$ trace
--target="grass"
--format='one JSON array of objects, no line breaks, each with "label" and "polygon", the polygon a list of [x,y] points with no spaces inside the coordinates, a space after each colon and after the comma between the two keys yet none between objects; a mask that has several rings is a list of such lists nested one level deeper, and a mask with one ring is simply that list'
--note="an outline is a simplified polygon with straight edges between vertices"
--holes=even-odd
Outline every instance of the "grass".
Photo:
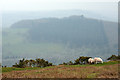
[{"label": "grass", "polygon": [[118,61],[108,61],[110,62],[105,62],[102,64],[95,64],[95,66],[102,66],[107,65],[118,64]]},{"label": "grass", "polygon": [[[33,70],[44,69],[42,68],[36,67],[32,67],[22,68],[8,67],[4,68],[2,68],[2,72],[9,72],[14,71],[27,70]],[[82,65],[63,65],[66,67],[81,67],[94,66],[102,66],[107,65],[118,64],[118,62],[116,61],[108,61],[110,62],[105,62],[102,64],[98,64],[88,65],[90,64]],[[45,69],[50,68],[54,68],[54,66],[50,66],[48,67],[43,68]]]},{"label": "grass", "polygon": [[[21,68],[9,67],[5,67],[7,68],[2,68],[2,72],[4,73],[5,72],[17,71],[26,70],[35,70],[42,69],[44,68],[37,67],[33,67]],[[45,67],[45,69],[48,68],[53,68],[53,66],[48,66],[50,67]]]},{"label": "grass", "polygon": [[97,74],[98,73],[93,73],[91,74],[90,74],[86,77],[89,78],[94,78]]},{"label": "grass", "polygon": [[10,68],[3,68],[3,78],[117,78],[118,76],[118,65],[116,61],[111,61],[109,62],[105,62],[102,64],[86,65],[63,65],[53,66],[42,68],[36,68],[38,67],[32,68],[16,68],[10,67],[12,68],[8,67]]},{"label": "grass", "polygon": [[101,63],[97,64],[93,64],[89,65],[91,64],[81,65],[64,65],[67,67],[79,67],[92,66],[100,66],[109,65],[118,64],[118,61],[110,61],[108,62],[104,62],[102,65]]},{"label": "grass", "polygon": [[15,71],[26,70],[30,70],[41,69],[37,67],[30,68],[32,67],[26,68],[21,68],[9,67],[5,67],[7,68],[2,68],[2,72],[8,72]]}]

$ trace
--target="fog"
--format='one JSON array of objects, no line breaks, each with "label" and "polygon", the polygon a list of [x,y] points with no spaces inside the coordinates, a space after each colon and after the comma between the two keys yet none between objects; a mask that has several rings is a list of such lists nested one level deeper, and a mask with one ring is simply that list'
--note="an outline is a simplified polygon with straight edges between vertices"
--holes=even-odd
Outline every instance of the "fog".
[{"label": "fog", "polygon": [[5,0],[2,5],[2,28],[3,26],[2,35],[2,45],[3,43],[2,48],[3,65],[11,66],[20,59],[23,58],[29,59],[30,58],[34,59],[40,57],[38,58],[43,58],[53,63],[54,64],[59,64],[63,62],[72,61],[80,56],[89,56],[93,57],[97,56],[102,58],[104,61],[110,56],[113,54],[119,54],[117,53],[118,45],[117,47],[118,42],[118,38],[117,13],[117,2],[80,2],[76,0],[71,2],[67,1],[44,2],[44,1],[40,3],[40,2],[30,0],[30,4],[26,4],[27,0],[23,1],[24,3],[21,1],[17,2],[13,0],[11,0],[15,2],[13,3],[11,2],[6,4]]}]

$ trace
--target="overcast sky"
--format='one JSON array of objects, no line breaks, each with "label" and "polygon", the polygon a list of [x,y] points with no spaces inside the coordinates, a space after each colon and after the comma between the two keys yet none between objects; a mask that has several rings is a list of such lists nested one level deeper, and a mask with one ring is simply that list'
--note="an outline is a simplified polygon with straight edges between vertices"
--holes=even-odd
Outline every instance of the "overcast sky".
[{"label": "overcast sky", "polygon": [[[61,10],[66,9],[99,9],[97,8],[105,9],[102,7],[108,8],[106,7],[111,7],[109,6],[102,6],[104,7],[97,5],[99,6],[94,7],[95,5],[96,4],[92,4],[90,3],[97,2],[116,2],[117,4],[118,0],[1,0],[0,3],[1,9],[4,11],[29,11],[33,10],[31,11],[46,10],[56,10],[63,9]],[[111,8],[114,8],[115,6],[116,5],[112,5]]]},{"label": "overcast sky", "polygon": [[118,1],[120,0],[1,0],[0,3],[0,8],[1,8],[0,10],[2,10],[2,12],[15,11],[41,11],[45,10],[43,11],[60,10],[75,10],[73,9],[82,10],[87,10],[100,14],[104,16],[109,16],[116,17],[117,19],[118,9]]}]

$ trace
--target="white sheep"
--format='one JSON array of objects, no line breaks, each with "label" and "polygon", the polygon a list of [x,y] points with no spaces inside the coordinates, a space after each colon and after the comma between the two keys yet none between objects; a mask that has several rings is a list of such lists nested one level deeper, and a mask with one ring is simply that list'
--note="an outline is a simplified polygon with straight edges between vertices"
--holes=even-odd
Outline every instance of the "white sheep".
[{"label": "white sheep", "polygon": [[96,64],[99,63],[103,63],[103,61],[100,57],[96,57],[95,56],[94,61]]},{"label": "white sheep", "polygon": [[93,58],[89,58],[88,61],[90,64],[94,63],[94,59]]}]

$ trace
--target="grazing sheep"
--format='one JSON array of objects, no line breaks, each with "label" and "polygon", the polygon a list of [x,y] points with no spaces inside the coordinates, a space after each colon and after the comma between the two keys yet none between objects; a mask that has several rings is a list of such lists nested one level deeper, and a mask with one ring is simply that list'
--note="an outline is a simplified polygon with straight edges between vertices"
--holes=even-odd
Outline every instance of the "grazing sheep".
[{"label": "grazing sheep", "polygon": [[89,58],[88,60],[89,64],[90,64],[94,63],[94,59],[93,58]]},{"label": "grazing sheep", "polygon": [[101,58],[97,57],[96,58],[95,56],[94,61],[96,64],[99,63],[103,63],[103,60]]}]

